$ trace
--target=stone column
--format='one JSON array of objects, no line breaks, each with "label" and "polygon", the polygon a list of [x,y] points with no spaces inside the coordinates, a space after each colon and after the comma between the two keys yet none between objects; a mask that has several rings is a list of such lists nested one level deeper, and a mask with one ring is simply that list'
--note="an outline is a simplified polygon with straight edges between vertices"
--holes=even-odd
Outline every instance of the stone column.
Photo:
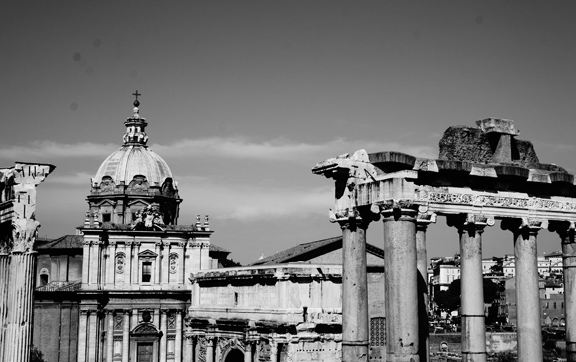
[{"label": "stone column", "polygon": [[543,360],[540,315],[539,282],[537,259],[537,234],[541,227],[547,227],[546,223],[540,221],[513,219],[504,219],[502,223],[502,229],[513,231],[515,258],[515,275],[517,319],[518,361],[539,362]]},{"label": "stone column", "polygon": [[168,310],[164,309],[161,309],[160,312],[161,313],[160,318],[160,328],[162,335],[160,341],[159,347],[159,351],[160,361],[166,361],[167,355],[167,316]]},{"label": "stone column", "polygon": [[125,242],[125,256],[126,254],[125,261],[124,280],[124,284],[131,284],[132,264],[132,246],[133,242],[129,240]]},{"label": "stone column", "polygon": [[382,212],[384,229],[385,279],[386,317],[386,361],[395,362],[420,362],[419,347],[418,298],[418,277],[416,245],[416,213],[411,204],[394,203],[393,205],[386,205]]},{"label": "stone column", "polygon": [[178,264],[178,283],[181,283],[186,284],[185,265],[185,252],[186,242],[179,242],[179,248],[178,252],[179,257]]},{"label": "stone column", "polygon": [[90,268],[90,249],[91,241],[87,240],[83,240],[83,252],[82,273],[82,282],[85,286],[86,285],[90,282],[89,278],[90,274],[89,272]]},{"label": "stone column", "polygon": [[9,254],[2,252],[0,255],[0,361],[4,360],[3,355],[4,351],[5,329],[8,307],[8,300],[9,302],[8,291],[9,269],[10,263]]},{"label": "stone column", "polygon": [[112,311],[108,311],[107,316],[108,320],[108,324],[106,334],[106,362],[113,361],[113,352],[114,346],[113,342],[114,322],[114,312]]},{"label": "stone column", "polygon": [[161,279],[161,264],[162,254],[161,256],[162,250],[162,242],[156,242],[155,245],[156,254],[157,254],[155,261],[155,271],[154,284],[156,285],[160,285]]},{"label": "stone column", "polygon": [[428,265],[426,243],[426,232],[429,224],[436,221],[436,214],[427,212],[427,207],[420,206],[416,226],[416,248],[417,258],[418,280],[418,291],[419,299],[418,299],[420,347],[420,358],[421,362],[429,362],[429,333],[428,329],[429,323],[428,319],[429,311],[428,278]]},{"label": "stone column", "polygon": [[81,309],[79,318],[78,339],[78,362],[86,362],[87,333],[88,310]]},{"label": "stone column", "polygon": [[130,309],[126,309],[122,311],[124,312],[123,316],[123,329],[122,352],[122,362],[128,362],[129,360],[129,340],[130,322],[130,318],[131,310]]},{"label": "stone column", "polygon": [[34,282],[35,260],[36,262],[35,252],[29,252],[13,251],[11,256],[10,269],[10,275],[8,283],[8,307],[10,308],[6,319],[6,341],[4,353],[4,357],[5,361],[22,362],[27,362],[30,358],[30,351],[33,309],[33,296]]},{"label": "stone column", "polygon": [[206,357],[205,362],[214,362],[214,342],[215,338],[211,336],[207,336],[205,339],[206,343]]},{"label": "stone column", "polygon": [[342,362],[368,361],[368,306],[367,283],[366,238],[366,230],[370,221],[359,217],[339,221],[342,232],[342,253],[343,257],[342,286]]},{"label": "stone column", "polygon": [[461,270],[461,296],[462,354],[464,362],[486,362],[486,343],[482,263],[481,235],[486,225],[494,226],[494,219],[483,215],[467,214],[447,218],[450,226],[455,226],[458,230],[460,238]]},{"label": "stone column", "polygon": [[139,258],[138,256],[140,248],[141,242],[139,241],[134,241],[133,243],[134,247],[133,249],[132,272],[132,276],[131,280],[133,284],[137,284],[140,282],[139,267]]},{"label": "stone column", "polygon": [[169,279],[169,262],[170,242],[168,241],[164,241],[163,244],[162,262],[161,279],[161,283],[164,284],[168,283]]},{"label": "stone column", "polygon": [[177,310],[175,314],[176,332],[175,338],[174,353],[174,357],[176,362],[181,362],[182,358],[182,336],[183,332],[182,327],[182,311],[178,310]]},{"label": "stone column", "polygon": [[563,263],[564,285],[564,303],[565,315],[566,337],[566,353],[567,361],[572,362],[576,361],[576,251],[575,226],[573,222],[550,222],[550,230],[558,233],[562,241]]},{"label": "stone column", "polygon": [[244,362],[252,362],[252,354],[253,344],[251,341],[247,341],[246,340],[245,345]]}]

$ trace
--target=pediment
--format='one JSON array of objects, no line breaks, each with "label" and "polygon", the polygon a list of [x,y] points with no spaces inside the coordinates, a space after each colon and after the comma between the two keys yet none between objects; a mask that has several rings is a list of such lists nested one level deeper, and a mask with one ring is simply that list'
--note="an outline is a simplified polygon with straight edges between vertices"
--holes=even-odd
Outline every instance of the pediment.
[{"label": "pediment", "polygon": [[141,205],[142,208],[144,208],[148,206],[150,206],[150,204],[142,200],[136,200],[128,202],[128,206],[139,205]]},{"label": "pediment", "polygon": [[115,206],[116,205],[116,201],[110,199],[106,199],[97,204],[95,205],[100,207],[102,206],[105,205]]},{"label": "pediment", "polygon": [[156,257],[159,255],[149,249],[146,249],[144,250],[137,255],[140,257]]}]

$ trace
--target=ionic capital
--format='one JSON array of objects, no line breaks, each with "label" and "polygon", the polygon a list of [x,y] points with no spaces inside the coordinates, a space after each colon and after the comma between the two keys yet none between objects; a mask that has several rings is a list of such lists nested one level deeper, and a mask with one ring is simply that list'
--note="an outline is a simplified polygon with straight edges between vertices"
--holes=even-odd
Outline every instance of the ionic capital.
[{"label": "ionic capital", "polygon": [[575,236],[576,226],[573,221],[550,221],[548,227],[549,231],[557,232],[560,237],[563,244],[571,244],[575,243]]},{"label": "ionic capital", "polygon": [[376,205],[376,213],[374,210],[374,205],[371,207],[361,207],[348,210],[351,211],[346,215],[342,215],[338,216],[331,214],[330,217],[330,222],[339,222],[341,229],[349,229],[358,227],[366,229],[371,222],[379,219],[379,209]]},{"label": "ionic capital", "polygon": [[427,227],[430,223],[436,223],[437,219],[437,214],[429,211],[427,206],[422,205],[418,207],[418,212],[416,220],[417,224],[417,229],[419,230],[426,231]]},{"label": "ionic capital", "polygon": [[548,228],[548,221],[544,220],[528,218],[507,218],[501,221],[501,230],[507,230],[511,231],[516,235],[522,232],[525,236],[532,235],[536,235],[541,229]]},{"label": "ionic capital", "polygon": [[453,215],[448,215],[446,219],[448,226],[455,227],[458,229],[459,233],[466,231],[469,233],[483,233],[485,226],[493,226],[495,223],[494,217],[490,215],[478,214],[457,214]]}]

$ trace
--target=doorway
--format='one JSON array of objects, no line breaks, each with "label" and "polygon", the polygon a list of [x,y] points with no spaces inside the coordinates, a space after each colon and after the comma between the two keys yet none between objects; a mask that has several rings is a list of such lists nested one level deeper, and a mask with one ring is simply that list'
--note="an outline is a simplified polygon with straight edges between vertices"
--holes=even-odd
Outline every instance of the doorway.
[{"label": "doorway", "polygon": [[236,348],[232,348],[227,354],[224,362],[243,362],[244,360],[244,353],[238,349]]}]

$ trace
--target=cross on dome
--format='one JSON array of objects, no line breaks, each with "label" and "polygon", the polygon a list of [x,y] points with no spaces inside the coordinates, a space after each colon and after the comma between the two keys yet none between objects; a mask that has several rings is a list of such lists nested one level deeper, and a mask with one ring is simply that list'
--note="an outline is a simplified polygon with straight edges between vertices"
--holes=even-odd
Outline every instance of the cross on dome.
[{"label": "cross on dome", "polygon": [[137,90],[131,95],[134,95],[136,99],[135,99],[134,103],[133,103],[135,107],[138,107],[140,103],[138,100],[138,96],[139,96],[143,95],[137,92],[139,91]]}]

